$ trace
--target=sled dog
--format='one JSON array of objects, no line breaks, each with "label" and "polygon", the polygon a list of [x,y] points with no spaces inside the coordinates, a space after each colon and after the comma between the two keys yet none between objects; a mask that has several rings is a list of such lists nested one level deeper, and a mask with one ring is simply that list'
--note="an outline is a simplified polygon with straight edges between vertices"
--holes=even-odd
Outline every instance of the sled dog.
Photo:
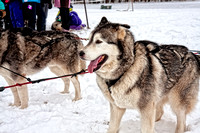
[{"label": "sled dog", "polygon": [[61,24],[62,26],[61,22],[56,21],[52,23],[51,29],[53,30],[62,31],[62,29]]},{"label": "sled dog", "polygon": [[[33,31],[27,28],[22,29],[10,30],[2,30],[0,36],[0,60],[1,66],[5,67],[11,70],[24,76],[26,76],[37,73],[47,67],[49,67],[52,72],[59,76],[67,74],[75,73],[85,68],[85,61],[82,61],[79,57],[78,52],[83,46],[82,41],[75,39],[77,35],[70,33],[66,33],[55,31],[45,31],[41,32]],[[11,105],[17,106],[21,106],[22,109],[28,107],[28,93],[27,86],[23,86],[19,87],[15,87],[11,88],[14,98],[14,103]],[[0,73],[5,79],[9,85],[14,85],[12,84],[27,82],[27,80],[11,72],[0,67]],[[71,78],[62,78],[65,83],[65,87],[63,93],[68,93],[69,89],[70,79],[75,87],[75,98],[72,100],[80,100],[81,96],[80,84],[77,77]]]},{"label": "sled dog", "polygon": [[121,119],[126,109],[136,109],[140,112],[141,118],[141,133],[154,133],[154,122],[160,120],[163,114],[163,106],[165,103],[169,103],[173,111],[177,117],[176,133],[183,133],[186,129],[186,115],[191,112],[197,102],[199,87],[200,61],[200,57],[188,51],[186,47],[178,45],[159,45],[154,42],[144,40],[135,42],[133,34],[128,30],[130,26],[125,24],[111,23],[104,16],[101,21],[95,29],[91,33],[88,44],[78,53],[83,60],[91,61],[88,67],[90,73],[95,72],[97,77],[97,83],[103,94],[110,103],[110,120],[108,133],[117,133],[119,129]]}]

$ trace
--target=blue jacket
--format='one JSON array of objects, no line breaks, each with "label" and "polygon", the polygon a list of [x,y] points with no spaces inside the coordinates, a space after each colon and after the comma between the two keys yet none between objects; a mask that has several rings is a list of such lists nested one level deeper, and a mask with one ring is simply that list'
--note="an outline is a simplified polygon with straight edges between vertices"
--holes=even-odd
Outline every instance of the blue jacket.
[{"label": "blue jacket", "polygon": [[41,3],[41,0],[22,0],[23,4],[25,2],[32,2]]},{"label": "blue jacket", "polygon": [[78,15],[75,11],[71,11],[70,14],[71,19],[70,24],[70,25],[74,25],[78,26],[82,24],[82,22]]},{"label": "blue jacket", "polygon": [[[71,20],[70,21],[70,25],[73,25],[78,26],[82,24],[82,20],[80,19],[78,15],[75,11],[71,11],[69,15],[70,15]],[[61,21],[60,11],[59,11],[56,17],[56,21],[62,22]]]}]

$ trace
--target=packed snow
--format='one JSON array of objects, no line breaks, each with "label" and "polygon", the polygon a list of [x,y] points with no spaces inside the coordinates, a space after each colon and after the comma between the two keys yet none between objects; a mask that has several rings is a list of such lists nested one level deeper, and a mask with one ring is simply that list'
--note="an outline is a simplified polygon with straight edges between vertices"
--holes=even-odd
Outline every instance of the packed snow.
[{"label": "packed snow", "polygon": [[[74,89],[71,83],[69,94],[64,94],[58,93],[63,90],[64,85],[61,79],[53,80],[36,84],[28,85],[29,91],[29,107],[22,110],[16,107],[8,106],[14,100],[10,89],[0,92],[0,133],[105,133],[108,127],[109,121],[109,104],[100,91],[96,83],[95,74],[88,74],[79,77],[82,91],[82,99],[76,102],[72,102],[74,95]],[[90,29],[85,29],[81,31],[75,31],[73,32],[84,38],[88,38],[90,33],[99,22],[102,17],[106,16],[110,22],[129,24],[136,40],[149,40],[164,44],[178,44],[187,46],[190,50],[200,50],[200,1],[192,1],[190,2],[174,2],[152,3],[134,3],[134,11],[132,11],[130,3],[112,4],[112,9],[108,10],[104,10],[100,9],[102,4],[86,4]],[[121,122],[120,133],[140,133],[140,118],[139,113],[135,110],[127,110]],[[160,122],[156,122],[155,128],[158,133],[173,133],[175,129],[176,118],[167,104],[164,108],[165,112]],[[193,112],[187,116],[188,133],[200,133],[200,101],[197,105]],[[74,10],[86,25],[86,21],[83,3],[74,5]],[[47,20],[47,29],[50,29],[52,23],[54,22],[58,9],[54,7],[49,12]],[[54,76],[47,67],[46,69],[37,74],[31,76],[31,79],[35,79]],[[4,79],[0,76],[0,86],[8,85],[7,84]],[[83,41],[84,45],[86,45],[88,41]]]}]

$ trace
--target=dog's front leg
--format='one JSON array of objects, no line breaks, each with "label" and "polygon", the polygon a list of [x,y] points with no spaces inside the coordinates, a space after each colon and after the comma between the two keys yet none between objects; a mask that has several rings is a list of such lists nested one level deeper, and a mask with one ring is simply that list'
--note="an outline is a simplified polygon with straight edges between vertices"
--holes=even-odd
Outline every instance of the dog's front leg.
[{"label": "dog's front leg", "polygon": [[75,77],[71,78],[72,83],[73,83],[75,90],[75,98],[72,100],[75,101],[82,99],[81,98],[81,93],[80,84],[78,80],[78,77]]},{"label": "dog's front leg", "polygon": [[18,93],[20,98],[21,104],[20,110],[21,109],[23,109],[28,107],[28,103],[29,99],[28,96],[28,92],[27,85],[23,85],[25,86],[18,87]]},{"label": "dog's front leg", "polygon": [[[28,107],[28,100],[29,102],[28,92],[27,85],[22,85],[24,86],[17,87],[17,91],[21,102],[21,106],[20,109],[23,109]],[[26,82],[26,80],[22,78],[19,78],[15,81],[18,83],[22,83]]]},{"label": "dog's front leg", "polygon": [[12,104],[9,105],[11,106],[17,106],[17,107],[21,106],[21,103],[20,98],[18,92],[17,87],[12,87],[11,90],[13,94],[14,98],[14,103]]},{"label": "dog's front leg", "polygon": [[107,133],[117,133],[117,132],[119,129],[120,124],[123,114],[125,113],[126,109],[124,109],[120,108],[115,105],[111,103],[110,104],[110,119],[109,128]]},{"label": "dog's front leg", "polygon": [[141,133],[155,133],[154,129],[155,121],[156,110],[156,106],[154,102],[152,102],[148,104],[145,108],[140,110],[141,116]]},{"label": "dog's front leg", "polygon": [[[14,97],[14,103],[9,105],[13,106],[20,106],[21,104],[20,99],[18,94],[17,87],[12,87],[11,90]],[[15,83],[13,80],[7,77],[4,77],[6,81],[8,84],[9,85],[14,85]]]}]

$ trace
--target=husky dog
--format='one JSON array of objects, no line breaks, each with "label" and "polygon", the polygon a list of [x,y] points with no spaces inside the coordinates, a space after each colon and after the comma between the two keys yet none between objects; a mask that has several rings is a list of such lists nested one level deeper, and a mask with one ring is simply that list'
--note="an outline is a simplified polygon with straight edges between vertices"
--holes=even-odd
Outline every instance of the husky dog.
[{"label": "husky dog", "polygon": [[56,21],[52,23],[51,29],[53,30],[62,31],[62,26],[61,22],[57,21]]},{"label": "husky dog", "polygon": [[[12,84],[27,82],[25,79],[9,71],[2,68],[2,66],[7,68],[11,70],[24,76],[27,76],[33,74],[42,70],[48,66],[52,72],[59,76],[66,74],[69,74],[77,72],[85,68],[85,62],[79,58],[78,52],[83,46],[82,42],[76,39],[77,35],[70,33],[66,33],[54,31],[47,31],[39,32],[33,31],[27,28],[19,29],[11,31],[7,30],[2,31],[0,35],[0,61],[1,65],[0,69],[0,73],[5,79],[9,85],[14,85]],[[21,106],[22,109],[28,107],[28,95],[27,86],[17,87],[11,88],[12,92],[14,96],[14,101],[13,106]],[[70,79],[74,85],[75,89],[75,98],[72,100],[77,100],[81,99],[80,84],[77,77],[70,78]],[[68,78],[64,78],[65,86],[63,93],[69,92],[69,84],[70,82]]]},{"label": "husky dog", "polygon": [[133,34],[128,29],[131,27],[125,24],[111,23],[104,16],[98,26],[92,31],[89,42],[79,53],[80,57],[84,60],[91,61],[88,67],[89,72],[95,72],[97,76],[97,83],[105,97],[110,103],[110,120],[108,133],[117,133],[119,129],[121,119],[126,109],[136,109],[140,112],[141,118],[141,133],[154,133],[154,122],[160,120],[163,114],[163,105],[168,102],[177,117],[176,133],[183,133],[186,129],[186,115],[191,112],[197,102],[198,97],[199,85],[200,63],[200,57],[188,51],[186,47],[178,45],[159,45],[156,43],[148,41],[139,41],[135,42]]}]

